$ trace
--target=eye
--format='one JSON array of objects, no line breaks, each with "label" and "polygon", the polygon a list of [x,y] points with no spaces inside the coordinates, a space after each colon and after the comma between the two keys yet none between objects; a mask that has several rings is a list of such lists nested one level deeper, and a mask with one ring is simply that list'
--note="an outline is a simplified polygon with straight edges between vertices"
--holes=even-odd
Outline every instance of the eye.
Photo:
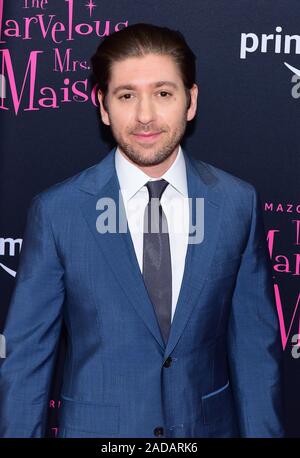
[{"label": "eye", "polygon": [[129,93],[126,93],[119,97],[120,100],[129,100],[130,98],[132,97],[129,97],[133,95]]},{"label": "eye", "polygon": [[172,95],[172,94],[166,91],[160,91],[159,93],[162,97],[163,98],[169,98],[167,97]]}]

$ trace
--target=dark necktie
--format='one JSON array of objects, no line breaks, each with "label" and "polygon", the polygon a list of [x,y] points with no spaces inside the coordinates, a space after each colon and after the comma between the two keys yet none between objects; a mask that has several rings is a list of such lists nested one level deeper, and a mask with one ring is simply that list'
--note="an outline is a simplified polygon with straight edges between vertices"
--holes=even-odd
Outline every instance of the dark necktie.
[{"label": "dark necktie", "polygon": [[160,199],[164,191],[169,183],[163,179],[155,181],[150,181],[146,184],[149,194],[149,201],[146,207],[144,217],[143,256],[143,278],[150,298],[154,307],[163,338],[166,344],[168,339],[171,323],[172,299],[172,275],[170,246],[167,220],[160,203]]}]

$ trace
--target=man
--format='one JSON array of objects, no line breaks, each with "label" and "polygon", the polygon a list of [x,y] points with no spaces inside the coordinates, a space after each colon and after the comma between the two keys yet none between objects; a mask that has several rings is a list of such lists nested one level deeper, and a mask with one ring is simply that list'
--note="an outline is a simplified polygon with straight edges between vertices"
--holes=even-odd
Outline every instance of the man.
[{"label": "man", "polygon": [[[198,89],[195,80],[195,57],[180,33],[152,25],[136,24],[111,35],[102,42],[92,60],[93,69],[98,81],[101,118],[111,129],[117,144],[101,162],[35,196],[30,208],[16,285],[6,325],[7,357],[1,366],[1,437],[40,437],[44,435],[48,395],[63,319],[67,330],[67,348],[61,394],[59,437],[280,437],[284,434],[281,422],[280,340],[261,210],[257,193],[253,186],[203,161],[196,161],[179,146],[188,122],[196,115]],[[124,230],[124,214],[129,230]],[[175,200],[178,212],[171,209]]]}]

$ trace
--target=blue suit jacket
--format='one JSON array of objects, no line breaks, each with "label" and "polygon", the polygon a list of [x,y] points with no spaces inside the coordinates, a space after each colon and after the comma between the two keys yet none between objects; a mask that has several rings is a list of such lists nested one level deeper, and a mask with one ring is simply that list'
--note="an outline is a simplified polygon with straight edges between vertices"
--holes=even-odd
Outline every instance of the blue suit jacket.
[{"label": "blue suit jacket", "polygon": [[256,190],[252,185],[205,162],[192,160],[185,152],[189,198],[204,197],[204,241],[199,244],[189,244],[182,285],[167,345],[163,341],[153,308],[145,288],[129,232],[100,234],[96,228],[98,198],[109,197],[118,203],[119,187],[114,162],[114,148],[101,162],[35,196],[30,207],[15,287],[4,331],[7,347],[7,357],[1,361],[0,380],[0,437],[40,437],[44,436],[49,393],[62,322],[67,326],[67,347],[59,413],[59,437],[156,437],[159,431],[166,437],[282,437],[280,363],[282,354],[270,267],[260,206]]}]

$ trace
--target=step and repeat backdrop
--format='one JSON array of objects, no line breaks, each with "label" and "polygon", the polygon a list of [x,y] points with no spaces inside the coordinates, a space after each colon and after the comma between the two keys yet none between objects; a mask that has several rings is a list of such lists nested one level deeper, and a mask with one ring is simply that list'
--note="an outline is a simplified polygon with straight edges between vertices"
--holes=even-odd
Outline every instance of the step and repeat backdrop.
[{"label": "step and repeat backdrop", "polygon": [[[288,436],[300,437],[299,413],[300,409],[300,352],[297,335],[300,331],[300,53],[300,2],[295,0],[37,0],[0,0],[0,309],[0,334],[3,329],[18,266],[28,207],[33,196],[48,187],[100,161],[114,144],[108,128],[101,124],[96,95],[97,87],[91,76],[90,58],[99,43],[105,36],[137,22],[148,22],[180,30],[197,56],[197,82],[200,88],[197,118],[188,127],[183,146],[190,155],[210,163],[252,183],[260,194],[271,263],[284,360],[285,419]],[[59,396],[66,339],[63,329],[49,405],[48,436],[57,436],[57,418],[60,406]]]}]

